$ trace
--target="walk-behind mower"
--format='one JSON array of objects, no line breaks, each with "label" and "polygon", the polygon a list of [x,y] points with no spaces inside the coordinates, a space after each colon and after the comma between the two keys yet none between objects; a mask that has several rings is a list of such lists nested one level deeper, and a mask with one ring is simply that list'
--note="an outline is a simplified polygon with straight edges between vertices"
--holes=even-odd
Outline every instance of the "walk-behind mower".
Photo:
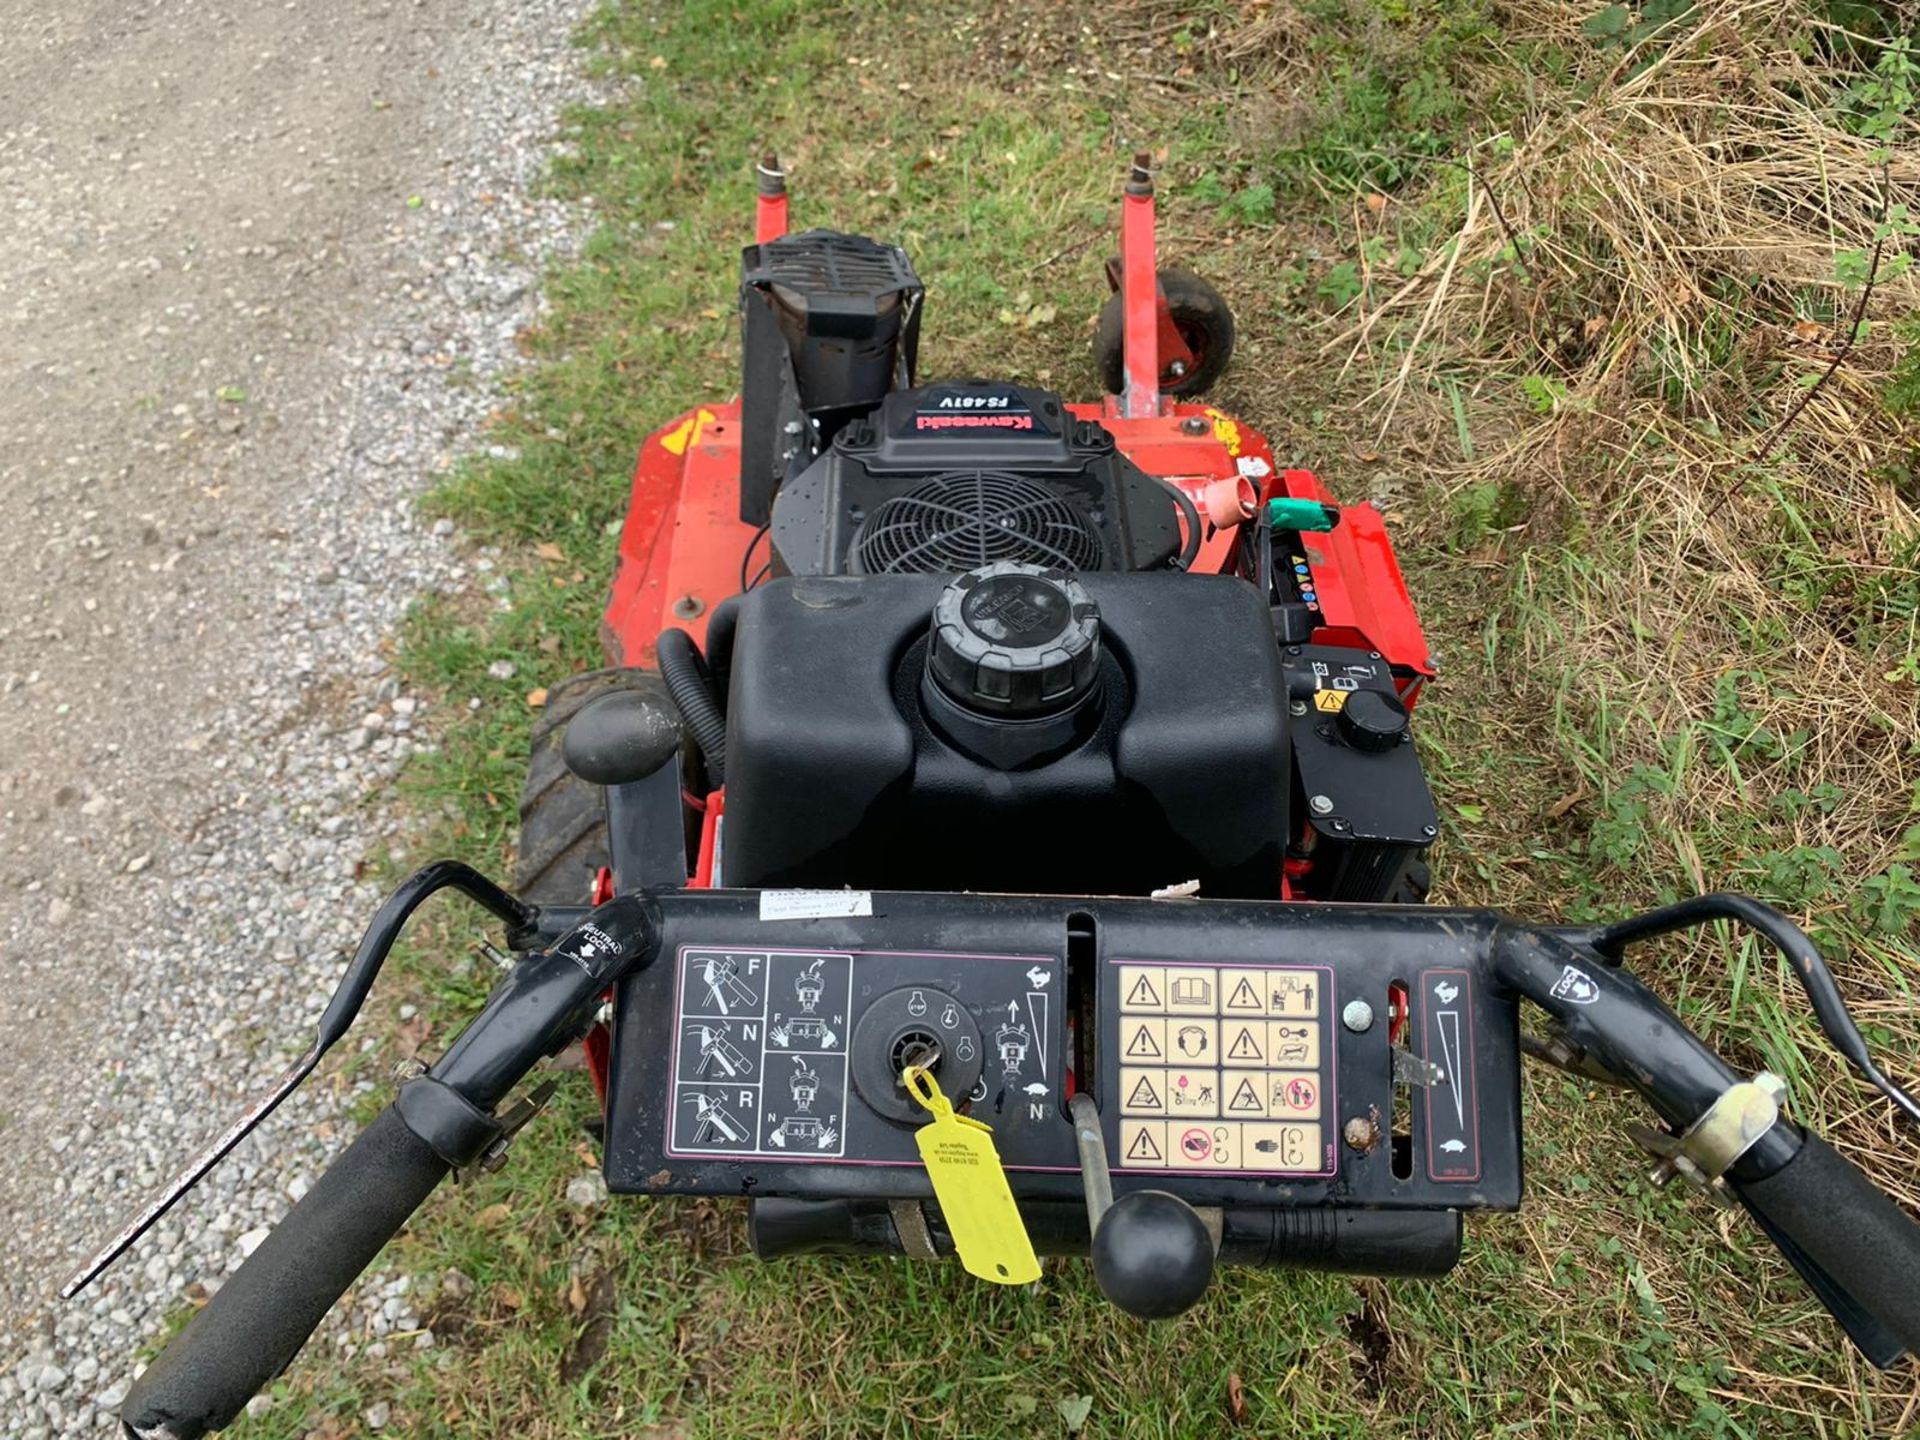
[{"label": "walk-behind mower", "polygon": [[[1638,1089],[1664,1124],[1643,1134],[1658,1170],[1746,1208],[1875,1365],[1920,1348],[1920,1227],[1850,1163],[1786,1115],[1779,1079],[1735,1073],[1623,964],[1634,943],[1715,920],[1746,927],[1786,957],[1832,1045],[1912,1123],[1920,1106],[1875,1067],[1823,957],[1788,919],[1751,899],[1717,893],[1607,925],[1554,925],[1422,904],[1438,819],[1412,738],[1412,715],[1435,669],[1376,509],[1337,503],[1311,472],[1281,467],[1257,430],[1189,398],[1222,369],[1233,341],[1226,305],[1197,279],[1155,270],[1152,177],[1142,156],[1125,185],[1121,255],[1096,357],[1116,394],[1085,404],[1008,380],[921,380],[922,284],[902,249],[826,229],[787,234],[784,175],[761,165],[758,238],[742,262],[743,385],[737,402],[696,407],[649,437],[641,456],[604,629],[610,668],[555,687],[533,748],[517,896],[453,861],[407,879],[375,918],[307,1054],[74,1282],[98,1272],[304,1077],[351,1023],[405,919],[434,890],[459,889],[502,920],[516,958],[473,1023],[362,1134],[130,1388],[122,1412],[131,1435],[185,1440],[230,1422],[448,1172],[496,1166],[548,1087],[514,1096],[538,1061],[580,1041],[604,1103],[604,1173],[614,1193],[741,1197],[756,1252],[952,1256],[986,1282],[1034,1283],[1041,1255],[1088,1255],[1099,1290],[1134,1317],[1168,1318],[1200,1302],[1217,1263],[1438,1276],[1460,1258],[1464,1215],[1521,1203],[1521,1054]],[[1521,1033],[1521,1000],[1537,1006],[1540,1035]]]}]

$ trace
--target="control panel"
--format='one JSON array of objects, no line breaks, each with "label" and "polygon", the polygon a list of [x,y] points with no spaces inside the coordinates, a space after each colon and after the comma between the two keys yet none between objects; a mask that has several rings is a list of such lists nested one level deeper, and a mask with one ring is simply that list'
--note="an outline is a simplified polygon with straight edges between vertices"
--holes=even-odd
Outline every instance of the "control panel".
[{"label": "control panel", "polygon": [[1223,901],[1148,901],[828,892],[815,918],[746,894],[684,892],[670,909],[663,957],[617,991],[604,1164],[614,1190],[865,1201],[930,1197],[914,1134],[929,1118],[902,1084],[907,1065],[923,1065],[957,1111],[987,1125],[1018,1200],[1077,1201],[1083,1181],[1068,1100],[1081,1091],[1095,1096],[1115,1190],[1168,1189],[1197,1206],[1465,1210],[1516,1206],[1520,1191],[1517,1012],[1485,959],[1497,917],[1484,913]]}]

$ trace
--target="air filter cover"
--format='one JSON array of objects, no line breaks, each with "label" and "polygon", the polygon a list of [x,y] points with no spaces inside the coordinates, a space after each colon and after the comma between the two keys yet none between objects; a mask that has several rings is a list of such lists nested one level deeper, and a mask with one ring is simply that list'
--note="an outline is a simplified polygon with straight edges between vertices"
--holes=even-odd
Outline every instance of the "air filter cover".
[{"label": "air filter cover", "polygon": [[1095,420],[1078,417],[1056,394],[1003,382],[968,380],[893,391],[874,410],[848,421],[816,461],[783,480],[771,507],[772,575],[897,574],[953,575],[1006,560],[1077,573],[1169,569],[1182,544],[1181,515],[1165,483],[1143,472],[1121,454],[1111,432]]}]

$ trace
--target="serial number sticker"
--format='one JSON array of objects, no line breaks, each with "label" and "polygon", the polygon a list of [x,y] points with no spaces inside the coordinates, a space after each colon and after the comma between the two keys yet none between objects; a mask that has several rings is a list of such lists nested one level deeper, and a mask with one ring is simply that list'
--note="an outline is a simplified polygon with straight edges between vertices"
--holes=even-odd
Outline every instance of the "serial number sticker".
[{"label": "serial number sticker", "polygon": [[762,922],[794,919],[870,917],[873,913],[872,892],[841,890],[763,890],[760,894],[759,917]]}]

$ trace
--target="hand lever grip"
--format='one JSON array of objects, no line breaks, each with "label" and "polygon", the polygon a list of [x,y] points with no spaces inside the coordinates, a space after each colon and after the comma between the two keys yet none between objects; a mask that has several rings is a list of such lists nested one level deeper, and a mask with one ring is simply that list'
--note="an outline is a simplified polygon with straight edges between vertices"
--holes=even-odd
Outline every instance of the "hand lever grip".
[{"label": "hand lever grip", "polygon": [[1760,1180],[1728,1179],[1741,1201],[1763,1224],[1772,1239],[1789,1243],[1875,1324],[1883,1348],[1869,1357],[1884,1369],[1897,1361],[1899,1349],[1920,1355],[1920,1225],[1854,1165],[1809,1130],[1797,1152],[1782,1168]]},{"label": "hand lever grip", "polygon": [[1210,1284],[1215,1260],[1214,1240],[1200,1216],[1187,1202],[1164,1190],[1139,1190],[1113,1199],[1110,1171],[1097,1106],[1085,1092],[1075,1095],[1069,1105],[1081,1161],[1091,1232],[1090,1260],[1100,1292],[1112,1303],[1140,1319],[1167,1319],[1182,1313],[1198,1301]]},{"label": "hand lever grip", "polygon": [[408,1128],[398,1111],[390,1106],[358,1137],[248,1259],[133,1384],[119,1412],[130,1436],[186,1440],[226,1427],[259,1389],[285,1368],[327,1312],[448,1172],[448,1165]]},{"label": "hand lever grip", "polygon": [[[412,1127],[433,1114],[422,1110],[409,1117],[404,1099],[382,1111],[132,1386],[121,1410],[124,1427],[137,1440],[190,1440],[229,1423],[254,1393],[287,1365],[333,1305],[461,1157],[441,1141]],[[623,974],[652,961],[660,934],[647,897],[633,894],[605,902],[547,951],[524,960],[496,988],[484,1009],[427,1074],[480,1114],[490,1115],[537,1060],[583,1029],[600,994]]]}]

